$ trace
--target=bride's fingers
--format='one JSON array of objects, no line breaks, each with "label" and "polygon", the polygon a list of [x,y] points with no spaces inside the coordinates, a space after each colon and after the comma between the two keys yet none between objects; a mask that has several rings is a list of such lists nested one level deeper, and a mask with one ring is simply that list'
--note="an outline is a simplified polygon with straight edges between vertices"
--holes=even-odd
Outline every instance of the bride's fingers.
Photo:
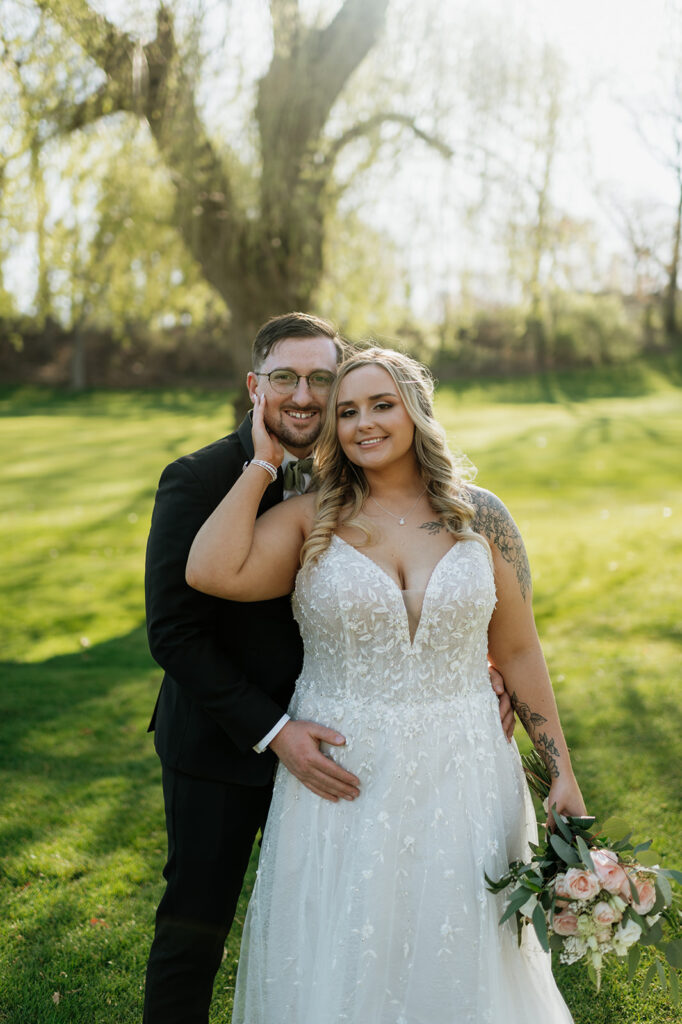
[{"label": "bride's fingers", "polygon": [[269,432],[265,423],[266,397],[255,394],[253,398],[252,438],[254,443],[254,450],[261,453],[264,457],[278,465],[283,454],[283,449],[277,438]]}]

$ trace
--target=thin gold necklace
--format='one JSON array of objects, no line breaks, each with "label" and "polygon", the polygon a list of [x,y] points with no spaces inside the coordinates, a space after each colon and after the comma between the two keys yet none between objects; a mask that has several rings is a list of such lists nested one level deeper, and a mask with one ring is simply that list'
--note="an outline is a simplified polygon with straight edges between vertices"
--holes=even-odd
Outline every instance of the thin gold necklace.
[{"label": "thin gold necklace", "polygon": [[407,512],[402,515],[398,515],[388,510],[381,505],[376,498],[371,495],[369,497],[382,511],[398,521],[399,525],[404,526],[406,522],[406,519],[416,507],[422,497],[426,492],[427,488],[425,486],[424,488],[417,498],[413,505]]}]

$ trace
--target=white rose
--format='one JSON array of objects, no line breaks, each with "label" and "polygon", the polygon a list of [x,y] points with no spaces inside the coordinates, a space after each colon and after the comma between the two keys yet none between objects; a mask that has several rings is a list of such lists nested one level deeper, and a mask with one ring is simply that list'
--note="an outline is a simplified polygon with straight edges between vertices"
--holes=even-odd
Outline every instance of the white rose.
[{"label": "white rose", "polygon": [[622,944],[627,948],[635,943],[639,939],[642,930],[640,925],[632,919],[628,919],[625,924],[619,924],[614,934],[614,943]]}]

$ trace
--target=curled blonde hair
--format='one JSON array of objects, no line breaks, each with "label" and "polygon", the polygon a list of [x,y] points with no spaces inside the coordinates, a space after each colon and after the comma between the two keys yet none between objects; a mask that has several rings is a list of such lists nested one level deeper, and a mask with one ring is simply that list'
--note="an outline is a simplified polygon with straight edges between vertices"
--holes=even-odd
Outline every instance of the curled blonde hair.
[{"label": "curled blonde hair", "polygon": [[444,430],[434,418],[432,403],[435,381],[426,367],[405,354],[392,350],[375,347],[367,349],[341,363],[329,397],[327,416],[315,452],[315,474],[318,487],[315,520],[301,553],[301,564],[316,560],[327,548],[340,521],[342,510],[350,508],[343,524],[357,526],[369,540],[370,530],[356,519],[370,493],[364,471],[348,459],[338,440],[336,422],[336,404],[341,383],[350,372],[364,366],[379,366],[389,373],[415,427],[414,449],[431,506],[448,531],[459,539],[482,538],[471,529],[475,511],[465,493],[463,480],[447,443]]}]

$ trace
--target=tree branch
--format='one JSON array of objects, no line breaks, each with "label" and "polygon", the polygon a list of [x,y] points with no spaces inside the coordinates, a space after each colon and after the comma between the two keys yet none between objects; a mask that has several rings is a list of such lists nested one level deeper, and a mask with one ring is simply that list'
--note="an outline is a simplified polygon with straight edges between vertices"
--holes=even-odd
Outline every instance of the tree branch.
[{"label": "tree branch", "polygon": [[354,125],[340,136],[332,141],[326,160],[333,164],[341,150],[350,143],[363,136],[370,134],[385,123],[395,123],[407,128],[418,138],[437,151],[446,159],[450,159],[454,156],[454,152],[450,146],[441,139],[419,128],[414,118],[410,116],[396,112],[378,112],[378,113]]},{"label": "tree branch", "polygon": [[207,279],[227,299],[226,284],[239,262],[243,217],[235,202],[227,172],[207,135],[195,105],[193,83],[188,77],[176,45],[170,12],[161,4],[157,11],[157,38],[144,46],[93,10],[85,0],[36,0],[40,8],[53,17],[67,33],[107,75],[107,81],[89,97],[61,113],[63,128],[73,130],[115,110],[129,110],[145,117],[173,180],[177,195],[176,209],[178,226],[190,251],[200,264]]},{"label": "tree branch", "polygon": [[85,0],[35,0],[37,7],[56,21],[73,41],[77,43],[90,58],[111,78],[120,79],[123,67],[130,68],[131,56],[136,46],[136,42],[131,36],[119,29],[104,16],[93,10]]}]

